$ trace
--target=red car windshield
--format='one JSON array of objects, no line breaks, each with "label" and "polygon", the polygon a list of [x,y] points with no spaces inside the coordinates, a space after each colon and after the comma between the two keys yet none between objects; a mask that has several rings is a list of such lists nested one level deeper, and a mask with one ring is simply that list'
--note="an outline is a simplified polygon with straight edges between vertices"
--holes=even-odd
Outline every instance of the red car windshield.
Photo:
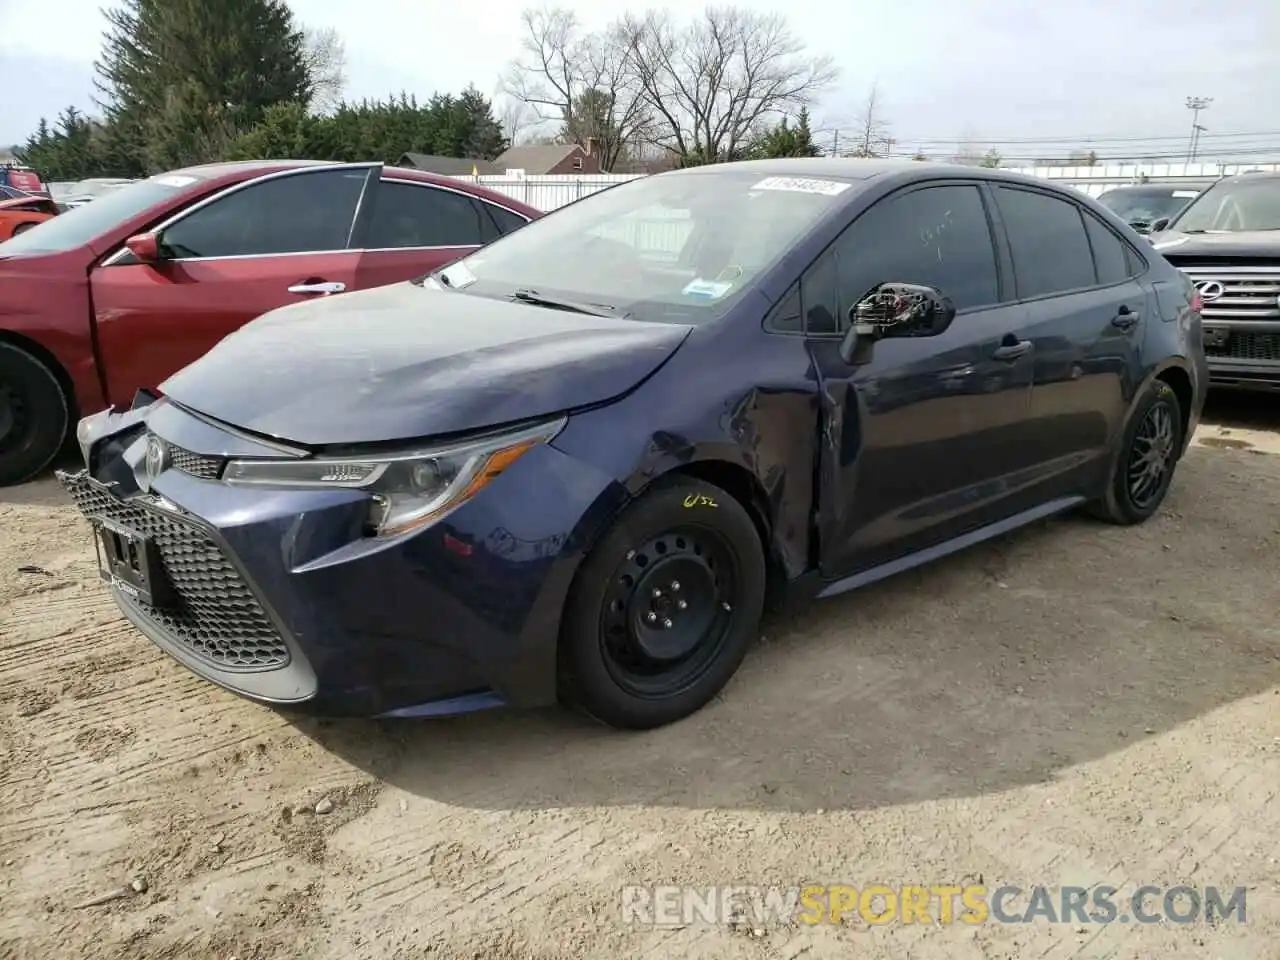
[{"label": "red car windshield", "polygon": [[128,185],[81,206],[71,208],[41,225],[39,229],[26,231],[0,244],[0,257],[65,252],[91,243],[94,239],[182,192],[198,181],[196,177],[169,174],[155,177]]}]

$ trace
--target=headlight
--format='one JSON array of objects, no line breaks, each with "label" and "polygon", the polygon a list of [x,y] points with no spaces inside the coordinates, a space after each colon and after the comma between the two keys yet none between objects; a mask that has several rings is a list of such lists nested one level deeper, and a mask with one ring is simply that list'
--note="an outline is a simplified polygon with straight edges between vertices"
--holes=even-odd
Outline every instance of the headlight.
[{"label": "headlight", "polygon": [[432,523],[473,497],[527,451],[554,438],[567,422],[564,417],[530,427],[407,452],[356,457],[288,460],[234,460],[227,464],[222,480],[232,485],[295,488],[349,488],[369,491],[374,503],[371,520],[376,536],[394,536]]}]

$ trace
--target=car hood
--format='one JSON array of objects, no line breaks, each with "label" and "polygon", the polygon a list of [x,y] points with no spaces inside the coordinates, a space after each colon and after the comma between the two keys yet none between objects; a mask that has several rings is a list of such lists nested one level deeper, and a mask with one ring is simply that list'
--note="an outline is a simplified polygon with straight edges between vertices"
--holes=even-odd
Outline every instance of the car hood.
[{"label": "car hood", "polygon": [[244,430],[310,446],[374,443],[464,432],[606,402],[628,392],[662,365],[689,335],[690,326],[599,317],[445,290],[428,281],[425,286],[404,283],[304,302],[271,311],[220,341],[211,351],[161,384],[159,389],[178,404]]},{"label": "car hood", "polygon": [[1149,235],[1149,239],[1157,251],[1171,259],[1187,259],[1199,257],[1217,258],[1222,257],[1257,256],[1273,257],[1280,256],[1280,230],[1272,231],[1237,231],[1199,234],[1186,234],[1175,231],[1170,231]]}]

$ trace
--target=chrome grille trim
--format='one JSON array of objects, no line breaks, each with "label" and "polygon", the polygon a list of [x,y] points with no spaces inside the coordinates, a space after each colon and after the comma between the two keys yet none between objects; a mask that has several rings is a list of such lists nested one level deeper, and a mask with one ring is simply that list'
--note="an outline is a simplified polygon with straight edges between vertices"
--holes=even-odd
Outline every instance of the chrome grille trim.
[{"label": "chrome grille trim", "polygon": [[1205,321],[1280,321],[1280,266],[1258,266],[1178,264],[1178,268],[1196,284],[1212,281],[1220,282],[1226,288],[1221,296],[1203,304],[1202,316]]}]

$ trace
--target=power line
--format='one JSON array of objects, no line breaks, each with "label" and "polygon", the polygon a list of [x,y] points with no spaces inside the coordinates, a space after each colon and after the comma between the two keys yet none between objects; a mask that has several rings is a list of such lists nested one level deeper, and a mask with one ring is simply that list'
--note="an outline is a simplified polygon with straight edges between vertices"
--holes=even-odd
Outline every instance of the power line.
[{"label": "power line", "polygon": [[[1063,145],[1104,146],[1112,144],[1127,144],[1186,143],[1187,135],[1117,136],[1101,136],[1095,135],[1034,137],[1020,136],[982,136],[904,137],[905,141],[926,145],[953,145],[967,142],[1013,144],[1033,146],[1058,144]],[[1200,139],[1218,141],[1274,138],[1280,141],[1280,130],[1204,133]],[[838,129],[844,139],[855,127],[843,126],[814,127],[814,132],[828,134]]]}]

